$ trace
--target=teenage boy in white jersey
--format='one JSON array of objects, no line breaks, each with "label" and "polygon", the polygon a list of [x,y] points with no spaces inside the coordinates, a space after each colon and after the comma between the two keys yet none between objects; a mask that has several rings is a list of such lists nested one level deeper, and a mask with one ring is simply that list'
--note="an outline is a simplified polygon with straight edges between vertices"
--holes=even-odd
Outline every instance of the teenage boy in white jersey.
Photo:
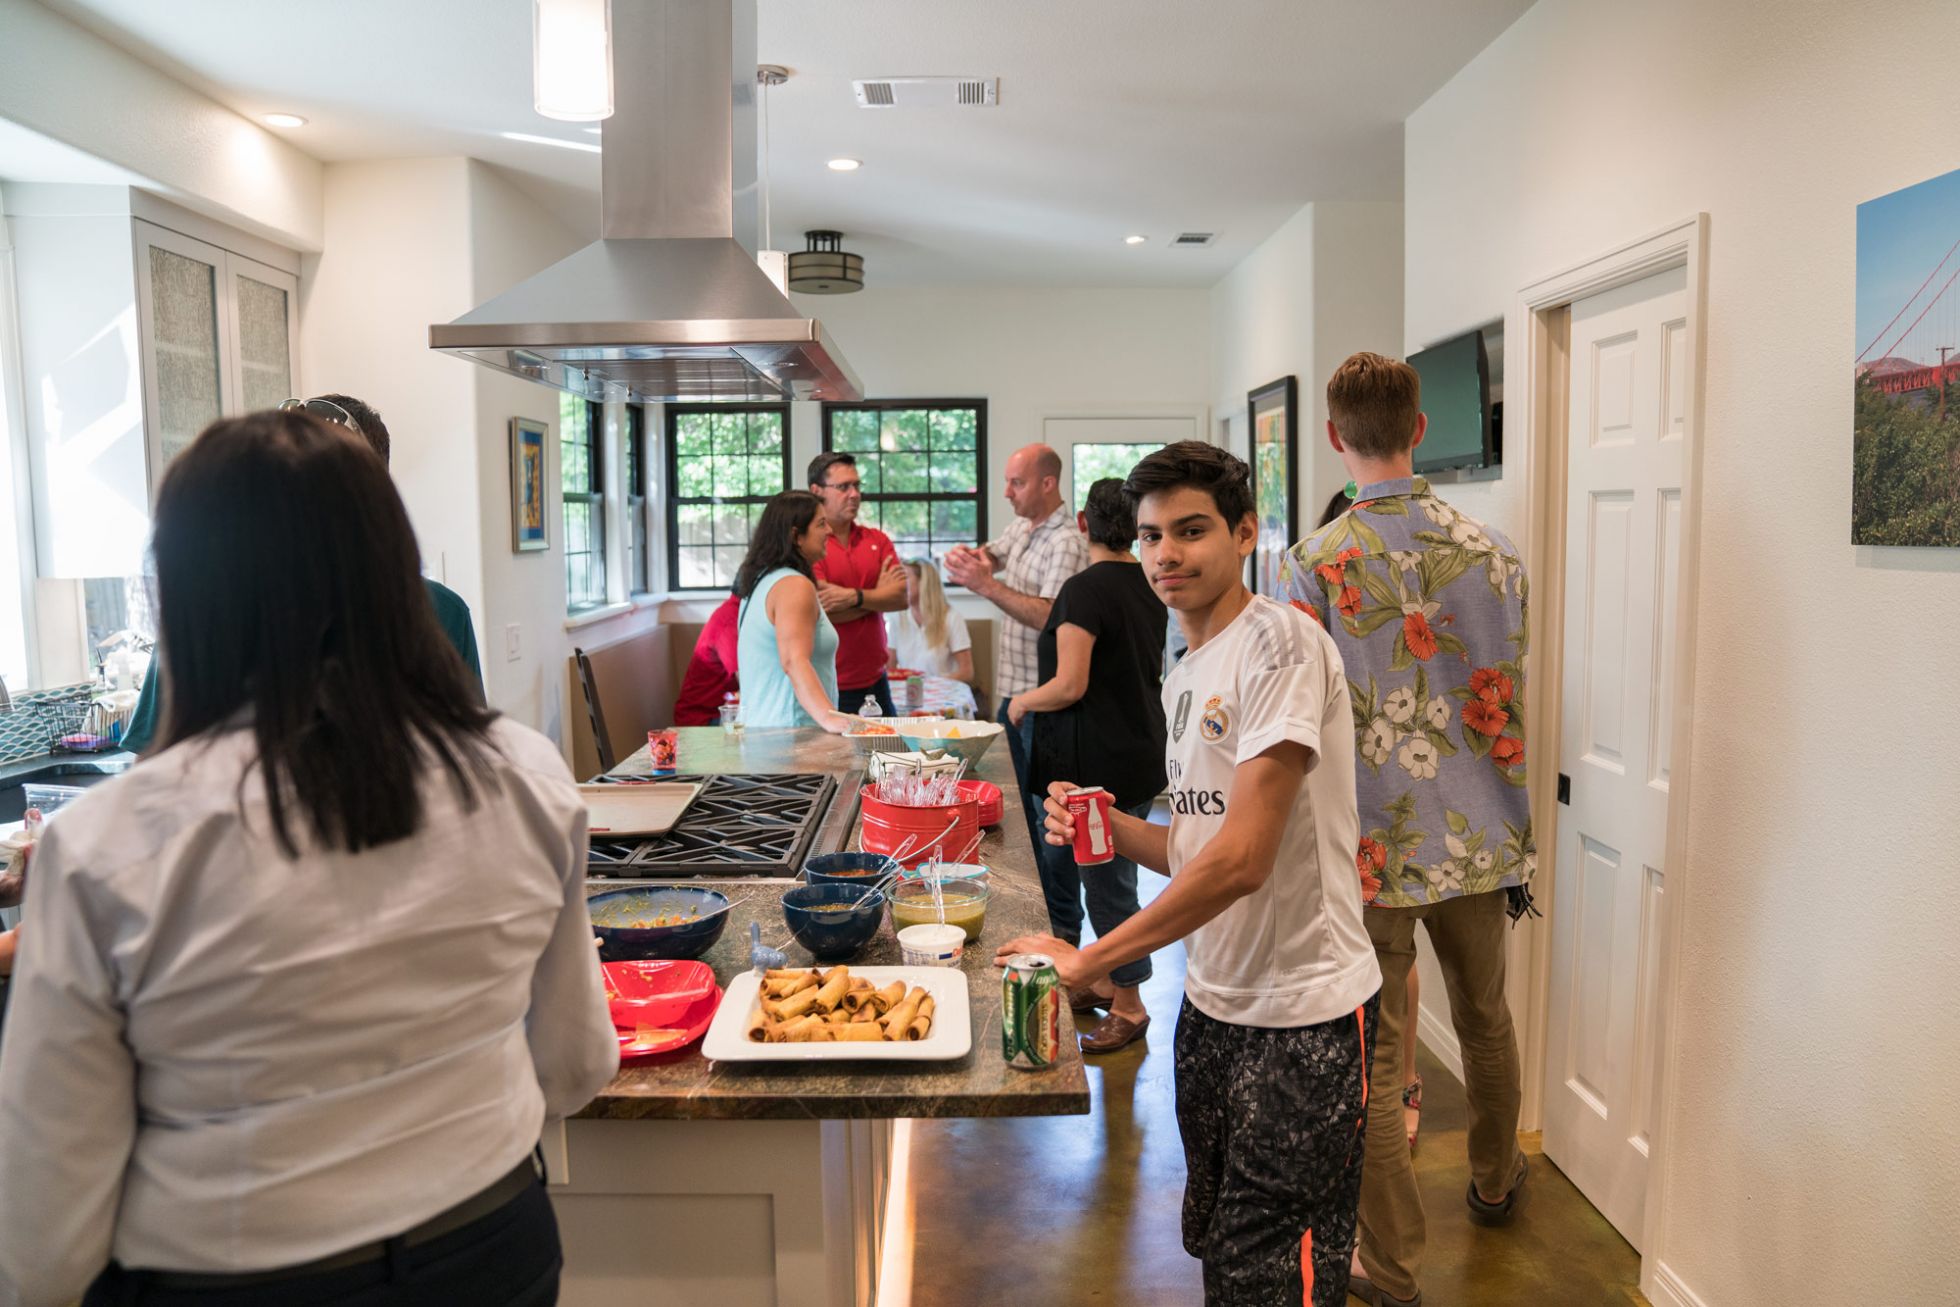
[{"label": "teenage boy in white jersey", "polygon": [[[1381,980],[1363,918],[1355,860],[1358,838],[1350,699],[1334,643],[1310,616],[1248,592],[1241,578],[1257,534],[1246,464],[1218,447],[1195,441],[1172,444],[1137,463],[1123,488],[1137,510],[1141,560],[1157,595],[1174,611],[1191,649],[1163,683],[1172,818],[1167,828],[1111,810],[1116,853],[1172,877],[1167,889],[1123,924],[1080,951],[1051,936],[1024,936],[999,949],[999,960],[1027,951],[1050,954],[1064,983],[1080,991],[1122,964],[1182,939],[1187,951],[1186,995],[1175,1036],[1176,1108],[1188,1165],[1182,1232],[1186,1250],[1203,1261],[1207,1307],[1342,1307],[1358,1202],[1369,1060]],[[1046,839],[1070,843],[1074,827],[1058,781],[1046,796]]]}]

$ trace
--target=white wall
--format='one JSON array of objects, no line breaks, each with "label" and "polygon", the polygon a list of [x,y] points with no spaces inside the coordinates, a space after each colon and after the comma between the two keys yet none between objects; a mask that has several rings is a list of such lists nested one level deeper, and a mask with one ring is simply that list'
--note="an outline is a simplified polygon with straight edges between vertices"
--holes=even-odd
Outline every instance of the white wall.
[{"label": "white wall", "polygon": [[7,119],[148,179],[155,190],[195,210],[287,246],[318,250],[322,241],[322,165],[273,134],[31,0],[0,0],[0,119]]},{"label": "white wall", "polygon": [[[1312,528],[1329,496],[1349,479],[1324,437],[1326,380],[1340,361],[1359,349],[1399,354],[1402,335],[1402,207],[1396,202],[1319,202],[1304,207],[1221,280],[1210,293],[1212,401],[1216,413],[1243,415],[1250,390],[1289,374],[1298,378],[1300,459],[1295,493],[1301,534]],[[1246,424],[1240,419],[1232,431],[1242,444]]]},{"label": "white wall", "polygon": [[[1960,960],[1939,895],[1960,862],[1960,773],[1943,718],[1960,660],[1960,552],[1854,549],[1848,525],[1855,204],[1960,165],[1947,124],[1960,109],[1951,3],[1857,0],[1653,0],[1636,8],[1543,0],[1408,120],[1406,341],[1427,341],[1502,314],[1522,285],[1702,210],[1711,214],[1702,522],[1689,856],[1680,869],[1680,1004],[1670,1040],[1679,1093],[1665,1108],[1668,1172],[1658,1262],[1710,1307],[1855,1301],[1950,1302],[1960,1249],[1948,1234],[1960,1216]],[[1511,532],[1523,525],[1518,477],[1452,489],[1451,498]]]}]

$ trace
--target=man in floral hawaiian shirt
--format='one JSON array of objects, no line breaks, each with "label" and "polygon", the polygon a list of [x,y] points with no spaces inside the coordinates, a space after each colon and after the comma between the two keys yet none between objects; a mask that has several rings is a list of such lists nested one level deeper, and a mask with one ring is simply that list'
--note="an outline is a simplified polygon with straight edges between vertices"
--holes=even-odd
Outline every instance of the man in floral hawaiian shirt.
[{"label": "man in floral hawaiian shirt", "polygon": [[[1345,661],[1355,726],[1361,835],[1357,857],[1370,933],[1384,980],[1372,1083],[1401,1084],[1407,976],[1415,957],[1415,924],[1424,924],[1440,966],[1462,1052],[1469,1112],[1472,1218],[1498,1224],[1510,1216],[1527,1168],[1515,1136],[1521,1095],[1519,1056],[1505,994],[1506,891],[1528,883],[1536,862],[1525,784],[1522,710],[1526,635],[1526,579],[1518,553],[1506,538],[1452,508],[1412,472],[1413,451],[1426,431],[1417,373],[1400,361],[1362,352],[1343,363],[1328,383],[1328,437],[1359,488],[1353,508],[1290,550],[1281,570],[1281,595],[1321,620]],[[1418,1274],[1426,1230],[1400,1102],[1391,1092],[1371,1097],[1353,1291],[1369,1304],[1420,1302]]]}]

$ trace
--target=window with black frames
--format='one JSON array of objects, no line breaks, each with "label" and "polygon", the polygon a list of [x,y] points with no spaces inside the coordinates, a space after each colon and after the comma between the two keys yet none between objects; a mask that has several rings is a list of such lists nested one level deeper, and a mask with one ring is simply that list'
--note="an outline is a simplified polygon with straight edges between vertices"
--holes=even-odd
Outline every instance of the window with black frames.
[{"label": "window with black frames", "polygon": [[825,405],[823,412],[823,448],[855,455],[864,491],[859,522],[885,531],[901,558],[928,557],[938,560],[954,545],[984,543],[987,527],[986,497],[981,491],[986,469],[986,400],[894,400]]},{"label": "window with black frames", "polygon": [[568,612],[603,605],[607,601],[603,462],[599,448],[604,419],[601,406],[569,393],[560,393],[561,488],[563,504],[567,602]]},{"label": "window with black frames", "polygon": [[625,407],[626,425],[624,444],[625,500],[628,520],[625,540],[628,587],[632,593],[644,593],[652,589],[651,566],[649,555],[649,525],[646,507],[646,431],[645,410],[640,404],[630,403]]},{"label": "window with black frames", "polygon": [[666,405],[668,476],[668,575],[673,589],[730,589],[763,504],[792,485],[788,434],[789,412],[787,405],[734,406],[729,405],[696,406]]}]

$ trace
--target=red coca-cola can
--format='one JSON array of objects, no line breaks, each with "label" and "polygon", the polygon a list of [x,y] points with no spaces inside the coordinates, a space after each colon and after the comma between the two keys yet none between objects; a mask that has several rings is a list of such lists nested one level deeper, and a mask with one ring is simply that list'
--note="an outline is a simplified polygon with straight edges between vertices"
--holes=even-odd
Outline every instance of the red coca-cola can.
[{"label": "red coca-cola can", "polygon": [[1072,818],[1074,829],[1073,842],[1074,860],[1079,865],[1099,864],[1111,860],[1115,854],[1110,813],[1113,801],[1112,795],[1101,787],[1076,787],[1066,792],[1065,801]]}]

